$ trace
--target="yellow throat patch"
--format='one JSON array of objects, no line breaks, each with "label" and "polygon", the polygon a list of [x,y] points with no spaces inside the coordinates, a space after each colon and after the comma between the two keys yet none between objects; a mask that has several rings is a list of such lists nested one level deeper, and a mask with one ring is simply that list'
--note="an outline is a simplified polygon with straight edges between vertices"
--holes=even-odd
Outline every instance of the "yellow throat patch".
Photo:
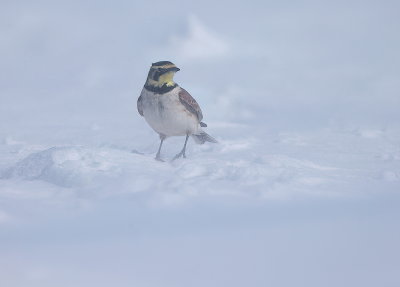
[{"label": "yellow throat patch", "polygon": [[175,85],[175,83],[173,80],[173,79],[175,72],[173,72],[171,71],[161,75],[158,80],[159,81],[152,80],[154,79],[149,79],[147,80],[148,84],[152,86],[159,87],[163,86],[164,84],[169,87]]}]

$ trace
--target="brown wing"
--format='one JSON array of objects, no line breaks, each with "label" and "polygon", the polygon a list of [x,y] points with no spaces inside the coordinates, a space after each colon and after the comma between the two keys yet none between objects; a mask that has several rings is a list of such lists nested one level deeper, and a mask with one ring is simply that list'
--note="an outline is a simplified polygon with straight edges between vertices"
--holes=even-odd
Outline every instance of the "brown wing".
[{"label": "brown wing", "polygon": [[181,103],[185,106],[187,110],[194,114],[198,119],[200,121],[202,120],[203,116],[200,107],[196,101],[183,87],[179,93],[179,99]]},{"label": "brown wing", "polygon": [[144,116],[143,111],[143,109],[142,104],[143,106],[142,99],[143,101],[142,95],[140,95],[137,101],[137,109],[140,115],[143,116]]}]

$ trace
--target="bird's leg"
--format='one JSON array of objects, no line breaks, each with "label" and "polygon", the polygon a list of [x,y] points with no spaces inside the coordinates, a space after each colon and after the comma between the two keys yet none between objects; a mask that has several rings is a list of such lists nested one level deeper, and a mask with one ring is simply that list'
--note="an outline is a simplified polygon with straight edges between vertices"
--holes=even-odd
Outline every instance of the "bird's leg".
[{"label": "bird's leg", "polygon": [[164,141],[166,137],[164,135],[160,135],[160,140],[161,140],[158,151],[156,155],[155,159],[159,161],[163,161],[160,156],[160,153],[163,142]]},{"label": "bird's leg", "polygon": [[185,152],[187,143],[189,137],[189,133],[188,135],[187,133],[185,141],[183,148],[180,153],[179,153],[172,159],[174,160],[180,158],[182,155],[184,159],[185,157],[186,159],[186,156]]}]

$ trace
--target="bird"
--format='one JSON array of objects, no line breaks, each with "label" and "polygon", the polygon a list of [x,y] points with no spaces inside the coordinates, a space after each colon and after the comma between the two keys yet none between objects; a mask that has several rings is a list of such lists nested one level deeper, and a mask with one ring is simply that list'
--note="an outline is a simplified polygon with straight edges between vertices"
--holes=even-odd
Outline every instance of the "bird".
[{"label": "bird", "polygon": [[159,61],[151,65],[146,81],[137,102],[137,108],[138,112],[159,136],[160,140],[160,144],[155,159],[159,161],[163,161],[161,157],[161,149],[164,141],[167,137],[176,136],[186,136],[183,148],[172,160],[177,159],[181,157],[186,158],[186,146],[190,135],[196,143],[203,144],[206,142],[217,143],[216,139],[204,132],[202,128],[208,125],[202,122],[203,116],[201,108],[194,98],[184,89],[174,82],[173,78],[176,72],[181,71],[176,65],[169,61]]}]

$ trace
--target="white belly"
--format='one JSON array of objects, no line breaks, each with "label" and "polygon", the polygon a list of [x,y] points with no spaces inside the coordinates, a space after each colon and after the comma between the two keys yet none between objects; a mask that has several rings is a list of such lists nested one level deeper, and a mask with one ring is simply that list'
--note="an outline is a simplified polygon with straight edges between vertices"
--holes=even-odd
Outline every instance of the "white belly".
[{"label": "white belly", "polygon": [[177,88],[165,94],[161,95],[146,91],[143,95],[143,110],[144,118],[153,129],[158,133],[167,136],[179,136],[189,134],[194,134],[198,133],[199,127],[199,122],[196,116],[191,113],[180,103],[176,89],[180,89],[178,86]]}]

